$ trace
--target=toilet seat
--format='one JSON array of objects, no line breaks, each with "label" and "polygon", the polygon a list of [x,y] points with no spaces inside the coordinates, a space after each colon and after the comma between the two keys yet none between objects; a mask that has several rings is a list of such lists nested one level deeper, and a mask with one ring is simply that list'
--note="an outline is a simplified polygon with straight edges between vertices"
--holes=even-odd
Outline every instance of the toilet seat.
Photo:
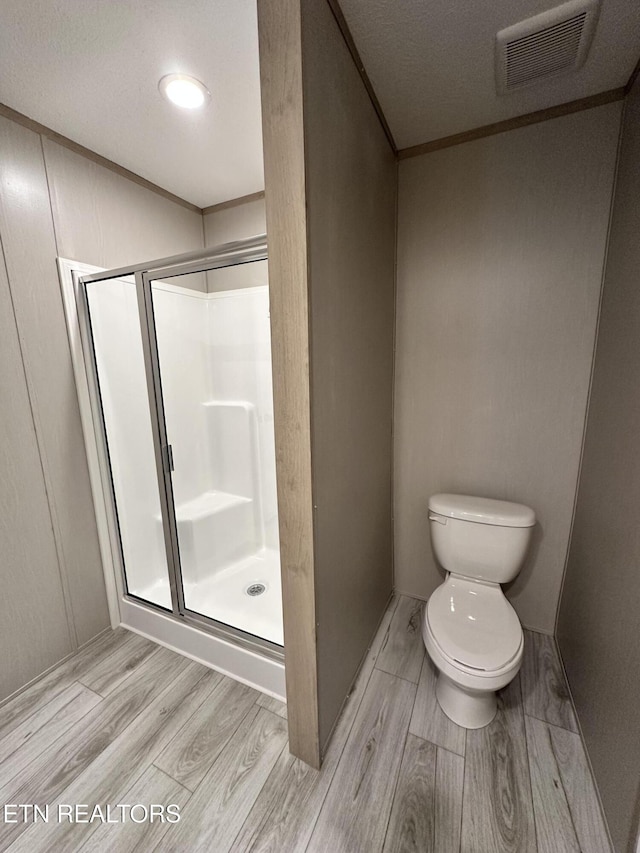
[{"label": "toilet seat", "polygon": [[428,602],[425,615],[431,637],[441,653],[454,667],[478,676],[498,674],[508,668],[522,654],[523,636],[521,625],[513,608],[504,595],[499,585],[475,581],[450,574],[446,581],[434,591]]}]

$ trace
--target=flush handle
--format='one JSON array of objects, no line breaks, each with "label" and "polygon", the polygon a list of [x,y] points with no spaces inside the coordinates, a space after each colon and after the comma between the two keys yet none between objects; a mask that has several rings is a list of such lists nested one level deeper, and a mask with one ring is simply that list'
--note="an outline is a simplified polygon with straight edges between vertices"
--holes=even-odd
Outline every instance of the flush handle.
[{"label": "flush handle", "polygon": [[447,519],[439,516],[429,515],[428,517],[429,521],[433,521],[443,525],[447,525]]}]

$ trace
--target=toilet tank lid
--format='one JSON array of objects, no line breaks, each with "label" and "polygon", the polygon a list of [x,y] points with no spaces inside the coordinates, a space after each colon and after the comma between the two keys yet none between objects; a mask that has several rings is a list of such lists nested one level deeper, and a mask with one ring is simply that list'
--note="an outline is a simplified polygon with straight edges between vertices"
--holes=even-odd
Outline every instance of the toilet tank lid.
[{"label": "toilet tank lid", "polygon": [[473,522],[498,526],[515,527],[532,527],[535,523],[535,514],[532,509],[524,505],[503,501],[465,495],[449,494],[438,494],[430,497],[428,506],[429,510],[440,515]]}]

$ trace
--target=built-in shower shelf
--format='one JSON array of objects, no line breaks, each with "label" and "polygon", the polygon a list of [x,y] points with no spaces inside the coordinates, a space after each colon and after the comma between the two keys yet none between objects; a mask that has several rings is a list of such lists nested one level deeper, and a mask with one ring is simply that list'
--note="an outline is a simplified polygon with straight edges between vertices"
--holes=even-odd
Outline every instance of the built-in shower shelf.
[{"label": "built-in shower shelf", "polygon": [[186,521],[198,521],[208,516],[222,512],[228,509],[252,502],[250,498],[221,491],[208,491],[189,501],[176,505],[176,518],[177,522]]}]

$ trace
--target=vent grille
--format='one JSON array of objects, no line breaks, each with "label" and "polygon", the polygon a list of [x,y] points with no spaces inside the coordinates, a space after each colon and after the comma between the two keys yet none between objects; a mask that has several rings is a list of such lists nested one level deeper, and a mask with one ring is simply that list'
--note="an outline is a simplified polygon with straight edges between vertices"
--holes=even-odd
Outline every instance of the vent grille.
[{"label": "vent grille", "polygon": [[504,93],[519,89],[546,78],[575,70],[583,64],[589,49],[597,20],[598,6],[597,0],[575,0],[501,31],[496,35],[496,76],[498,93]]}]

